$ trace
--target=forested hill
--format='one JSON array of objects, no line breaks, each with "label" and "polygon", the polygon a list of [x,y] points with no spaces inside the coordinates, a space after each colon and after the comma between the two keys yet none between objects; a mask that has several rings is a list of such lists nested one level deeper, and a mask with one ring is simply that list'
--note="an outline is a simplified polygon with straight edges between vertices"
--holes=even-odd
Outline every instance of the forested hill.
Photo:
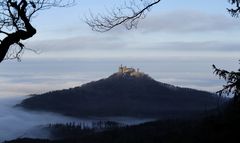
[{"label": "forested hill", "polygon": [[118,72],[107,78],[91,82],[78,87],[50,92],[38,95],[34,95],[22,101],[19,106],[32,110],[39,110],[55,112],[76,117],[97,116],[120,116],[143,117],[159,117],[175,115],[179,114],[183,115],[183,113],[187,114],[191,112],[204,111],[213,108],[217,106],[217,96],[211,93],[187,88],[182,88],[156,81],[147,75],[142,73],[138,74],[129,74]]}]

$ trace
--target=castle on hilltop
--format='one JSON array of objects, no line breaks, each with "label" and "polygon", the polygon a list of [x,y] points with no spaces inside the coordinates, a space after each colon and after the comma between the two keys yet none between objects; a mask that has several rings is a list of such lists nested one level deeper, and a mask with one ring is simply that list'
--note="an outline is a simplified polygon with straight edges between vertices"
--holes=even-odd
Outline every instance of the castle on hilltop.
[{"label": "castle on hilltop", "polygon": [[145,73],[140,72],[138,67],[137,69],[131,68],[126,67],[128,66],[123,66],[121,65],[118,70],[118,73],[125,74],[127,74],[131,76],[140,76],[144,74]]}]

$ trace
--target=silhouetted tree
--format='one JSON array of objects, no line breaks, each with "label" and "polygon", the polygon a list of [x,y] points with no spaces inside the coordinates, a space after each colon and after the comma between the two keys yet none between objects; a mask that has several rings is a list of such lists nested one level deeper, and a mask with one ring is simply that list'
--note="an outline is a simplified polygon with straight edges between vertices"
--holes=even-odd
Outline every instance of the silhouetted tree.
[{"label": "silhouetted tree", "polygon": [[233,5],[235,5],[235,8],[234,8],[228,9],[230,8],[227,9],[230,14],[234,17],[238,17],[240,13],[240,0],[228,0],[230,4],[231,3]]},{"label": "silhouetted tree", "polygon": [[238,104],[240,101],[240,68],[236,73],[235,71],[231,71],[231,72],[226,70],[217,68],[215,65],[213,65],[214,71],[215,74],[219,76],[219,77],[224,79],[227,82],[226,85],[223,85],[223,89],[219,90],[217,93],[221,96],[223,94],[227,94],[228,96],[231,92],[234,96],[234,103]]},{"label": "silhouetted tree", "polygon": [[[152,7],[158,4],[162,0],[126,0],[126,2],[121,6],[116,7],[114,8],[105,15],[103,14],[99,14],[95,15],[91,13],[89,18],[86,19],[86,23],[92,28],[92,30],[100,32],[104,32],[108,31],[117,26],[122,25],[123,25],[128,29],[136,28],[140,20],[145,18],[147,13],[148,12],[149,12]],[[240,0],[229,0],[227,1],[235,7],[233,8],[227,9],[230,14],[234,17],[238,17],[240,12],[240,5],[239,7]]]},{"label": "silhouetted tree", "polygon": [[37,30],[33,27],[31,23],[31,19],[35,16],[38,11],[48,9],[52,7],[64,7],[69,6],[74,3],[74,0],[65,1],[64,3],[64,0],[1,0],[0,3],[0,62],[1,62],[5,59],[11,59],[15,58],[19,59],[21,54],[25,48],[23,43],[21,42],[23,41],[30,38],[34,35],[36,34]]}]

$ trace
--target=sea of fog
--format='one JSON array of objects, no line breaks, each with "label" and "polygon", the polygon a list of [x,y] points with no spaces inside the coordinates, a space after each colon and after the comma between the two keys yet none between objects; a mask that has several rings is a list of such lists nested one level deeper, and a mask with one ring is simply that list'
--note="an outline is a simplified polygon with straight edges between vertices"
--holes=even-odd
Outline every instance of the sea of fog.
[{"label": "sea of fog", "polygon": [[[220,79],[213,75],[213,71],[211,65],[214,63],[220,67],[232,70],[236,70],[239,66],[236,59],[231,59],[227,60],[221,59],[195,59],[191,60],[187,59],[171,59],[149,60],[99,60],[83,60],[77,59],[53,60],[49,59],[43,60],[30,60],[26,60],[21,62],[9,61],[0,64],[0,141],[22,137],[39,137],[44,138],[50,136],[47,130],[37,130],[42,126],[52,123],[81,122],[89,123],[101,119],[91,118],[79,119],[67,117],[57,114],[42,112],[33,112],[22,110],[24,109],[13,107],[19,103],[30,94],[43,93],[48,91],[79,86],[85,83],[107,77],[118,70],[118,68],[121,64],[130,67],[138,68],[155,79],[159,81],[175,85],[194,88],[214,92],[220,89],[223,83]],[[147,119],[119,118],[111,118],[110,120],[131,124],[136,124],[149,120]]]},{"label": "sea of fog", "polygon": [[24,110],[18,107],[13,107],[25,98],[27,97],[25,96],[13,96],[7,97],[4,96],[0,97],[0,142],[13,139],[25,137],[36,138],[50,138],[51,136],[49,132],[45,127],[49,124],[59,123],[63,123],[63,124],[71,122],[79,123],[83,123],[90,126],[92,122],[96,122],[102,120],[107,120],[114,121],[125,124],[130,125],[138,124],[144,122],[154,120],[152,119],[142,119],[125,117],[121,117],[117,118],[118,117],[108,118],[98,118],[94,117],[82,118],[78,118],[68,117],[58,114],[46,112],[37,112]]}]

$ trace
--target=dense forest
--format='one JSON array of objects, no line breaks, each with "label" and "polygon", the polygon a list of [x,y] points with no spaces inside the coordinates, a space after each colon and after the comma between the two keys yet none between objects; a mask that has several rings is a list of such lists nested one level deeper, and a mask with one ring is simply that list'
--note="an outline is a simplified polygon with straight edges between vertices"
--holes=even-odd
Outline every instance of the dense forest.
[{"label": "dense forest", "polygon": [[71,124],[65,125],[52,125],[51,127],[54,132],[59,134],[67,131],[74,134],[67,137],[60,139],[51,140],[35,139],[21,138],[14,140],[10,141],[6,141],[6,143],[70,143],[104,143],[131,143],[135,142],[140,143],[188,143],[219,142],[226,142],[237,143],[239,138],[238,137],[238,130],[240,126],[239,119],[240,121],[240,110],[236,108],[230,104],[216,114],[209,115],[203,118],[196,120],[184,119],[186,120],[161,120],[142,124],[133,126],[126,126],[110,128],[106,130],[98,131],[91,130],[78,125]]}]

